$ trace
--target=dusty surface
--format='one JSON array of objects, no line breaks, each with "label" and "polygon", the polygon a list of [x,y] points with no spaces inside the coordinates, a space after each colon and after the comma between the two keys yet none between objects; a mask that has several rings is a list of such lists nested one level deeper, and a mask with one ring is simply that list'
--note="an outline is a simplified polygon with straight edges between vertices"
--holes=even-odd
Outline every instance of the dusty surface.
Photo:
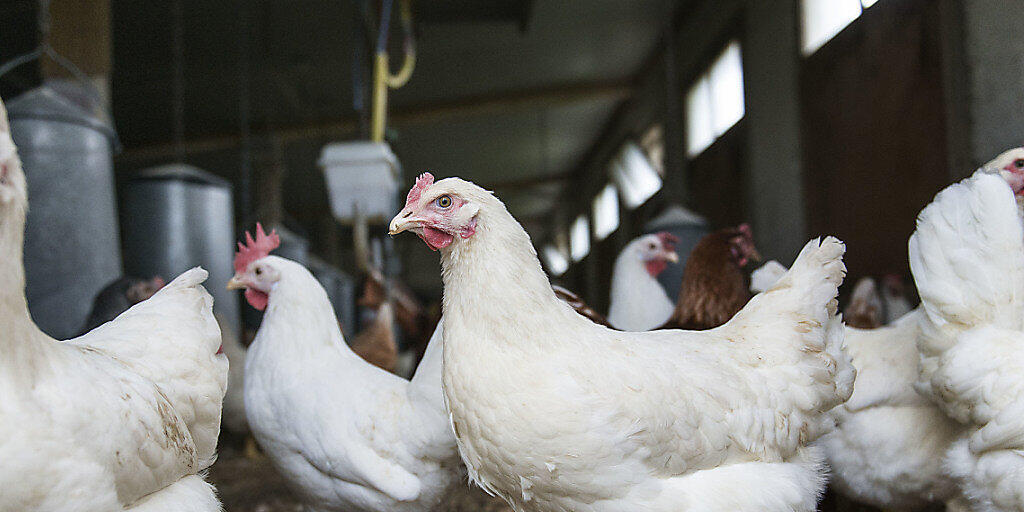
[{"label": "dusty surface", "polygon": [[262,455],[255,459],[247,459],[240,451],[232,449],[222,449],[218,459],[209,471],[209,479],[217,488],[226,512],[300,512],[302,508],[300,503],[287,488],[284,478],[275,470],[269,459]]},{"label": "dusty surface", "polygon": [[[221,450],[218,460],[210,469],[209,479],[217,488],[226,512],[302,512],[302,505],[288,489],[284,478],[276,471],[268,458],[262,455],[255,459],[246,458],[241,451],[230,447],[226,447]],[[449,512],[511,512],[511,508],[501,500],[487,496],[477,488],[469,489],[459,488],[453,494],[453,502],[441,510]]]}]

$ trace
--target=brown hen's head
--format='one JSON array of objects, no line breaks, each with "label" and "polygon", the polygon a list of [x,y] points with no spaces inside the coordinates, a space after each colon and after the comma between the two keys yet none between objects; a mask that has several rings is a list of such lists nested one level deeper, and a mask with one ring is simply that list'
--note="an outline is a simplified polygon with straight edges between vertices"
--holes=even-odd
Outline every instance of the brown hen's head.
[{"label": "brown hen's head", "polygon": [[738,267],[742,268],[751,263],[759,263],[762,258],[755,246],[750,225],[745,223],[733,228],[727,228],[719,231],[722,235],[726,237],[730,248],[730,253]]},{"label": "brown hen's head", "polygon": [[746,274],[743,269],[748,263],[760,261],[761,257],[756,248],[749,225],[743,224],[736,227],[722,229],[704,236],[693,249],[687,260],[675,312],[666,327],[700,330],[716,327],[726,322],[747,303],[750,297]]}]

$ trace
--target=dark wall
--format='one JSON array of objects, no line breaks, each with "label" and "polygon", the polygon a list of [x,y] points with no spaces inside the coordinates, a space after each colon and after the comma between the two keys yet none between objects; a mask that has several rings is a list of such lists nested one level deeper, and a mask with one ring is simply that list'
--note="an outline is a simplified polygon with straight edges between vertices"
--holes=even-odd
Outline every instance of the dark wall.
[{"label": "dark wall", "polygon": [[689,188],[692,192],[691,205],[696,212],[705,217],[711,229],[735,225],[749,221],[746,202],[743,193],[745,186],[745,175],[742,155],[745,144],[744,135],[744,122],[740,121],[704,151],[690,162],[688,169]]},{"label": "dark wall", "polygon": [[[38,2],[33,0],[9,0],[0,3],[0,19],[4,20],[3,28],[0,32],[0,64],[7,63],[10,59],[33,50],[40,43],[37,25]],[[39,61],[35,60],[13,69],[0,79],[0,95],[7,100],[41,84],[41,78]]]},{"label": "dark wall", "polygon": [[810,235],[833,234],[848,243],[847,263],[850,283],[860,276],[894,272],[909,275],[905,247],[918,213],[948,181],[938,10],[936,1],[912,0],[879,3],[816,53],[805,59],[800,73],[805,194]]}]

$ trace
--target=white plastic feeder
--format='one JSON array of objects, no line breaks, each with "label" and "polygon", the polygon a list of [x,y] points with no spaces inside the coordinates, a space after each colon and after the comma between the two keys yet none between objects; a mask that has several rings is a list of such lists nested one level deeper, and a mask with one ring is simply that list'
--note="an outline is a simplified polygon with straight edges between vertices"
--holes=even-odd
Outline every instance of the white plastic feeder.
[{"label": "white plastic feeder", "polygon": [[387,222],[397,211],[395,201],[401,169],[397,159],[388,144],[366,141],[353,141],[328,144],[323,149],[318,163],[323,171],[334,217],[341,223],[353,223],[356,218],[356,211],[369,222]]}]

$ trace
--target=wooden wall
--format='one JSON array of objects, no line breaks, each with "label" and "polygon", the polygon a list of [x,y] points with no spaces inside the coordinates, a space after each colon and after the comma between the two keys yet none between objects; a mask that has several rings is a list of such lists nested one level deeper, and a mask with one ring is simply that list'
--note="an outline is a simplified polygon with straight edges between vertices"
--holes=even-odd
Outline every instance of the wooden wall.
[{"label": "wooden wall", "polygon": [[916,215],[948,181],[938,3],[923,0],[878,3],[816,53],[802,61],[800,81],[805,193],[809,235],[833,234],[848,243],[847,263],[850,282],[860,276],[894,272],[909,276],[905,245],[914,228]]}]

